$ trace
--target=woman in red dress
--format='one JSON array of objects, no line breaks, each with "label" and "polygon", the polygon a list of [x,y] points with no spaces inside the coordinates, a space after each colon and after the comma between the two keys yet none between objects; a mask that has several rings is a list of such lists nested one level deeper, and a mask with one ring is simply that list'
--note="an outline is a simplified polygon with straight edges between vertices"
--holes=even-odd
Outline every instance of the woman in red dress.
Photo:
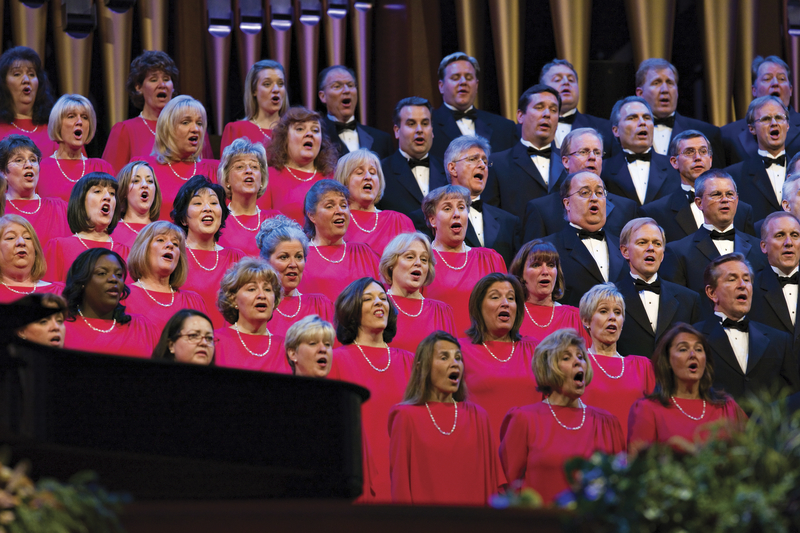
[{"label": "woman in red dress", "polygon": [[147,318],[140,315],[126,313],[126,308],[119,302],[128,296],[130,291],[125,284],[127,274],[125,260],[118,253],[102,248],[93,248],[80,254],[71,265],[63,295],[67,301],[68,307],[65,348],[105,354],[149,358],[158,340],[159,331]]},{"label": "woman in red dress", "polygon": [[389,439],[387,431],[388,415],[391,408],[401,401],[411,373],[414,355],[409,352],[388,346],[396,334],[397,312],[391,304],[382,285],[373,278],[365,277],[353,282],[342,291],[335,303],[336,312],[337,338],[342,346],[334,350],[335,363],[329,377],[359,384],[370,390],[370,400],[362,406],[362,422],[376,470],[373,480],[376,502],[391,502],[391,493],[389,473]]},{"label": "woman in red dress", "polygon": [[244,100],[245,118],[241,120],[229,123],[225,126],[222,136],[220,148],[221,153],[237,138],[247,137],[267,148],[270,144],[272,139],[272,131],[289,107],[288,91],[285,80],[285,72],[283,66],[277,61],[266,59],[256,62],[250,69],[245,80]]},{"label": "woman in red dress", "polygon": [[493,250],[480,247],[472,248],[465,244],[468,222],[468,211],[471,204],[471,198],[468,189],[457,185],[449,185],[432,190],[423,200],[422,209],[427,224],[433,230],[435,237],[432,246],[437,263],[441,262],[434,282],[425,289],[426,296],[442,301],[450,305],[454,311],[455,324],[457,336],[462,334],[470,325],[469,306],[469,291],[479,279],[493,272],[506,273],[506,265],[501,256]]},{"label": "woman in red dress", "polygon": [[478,405],[467,401],[467,390],[464,384],[465,365],[459,343],[451,334],[437,330],[424,339],[417,349],[412,373],[402,403],[393,407],[389,415],[391,492],[393,502],[414,504],[463,505],[486,505],[490,497],[498,492],[506,482],[499,459],[495,434],[486,411]]},{"label": "woman in red dress", "polygon": [[320,180],[332,177],[337,163],[338,152],[323,133],[323,128],[320,115],[303,107],[292,107],[283,116],[274,130],[272,142],[267,153],[269,165],[269,182],[266,193],[257,204],[263,209],[277,209],[299,223],[304,223],[304,204],[307,193],[314,184]]},{"label": "woman in red dress", "polygon": [[322,293],[334,302],[342,290],[352,281],[366,276],[378,279],[379,272],[379,258],[370,247],[362,243],[348,243],[344,239],[350,221],[349,190],[338,182],[326,179],[315,183],[308,192],[305,201],[305,231],[311,240],[307,263],[308,270],[305,274],[300,285],[301,292]]},{"label": "woman in red dress", "polygon": [[579,332],[588,343],[590,339],[581,321],[578,308],[561,304],[556,301],[563,296],[566,285],[560,265],[559,253],[551,243],[536,239],[523,245],[510,266],[509,273],[517,277],[522,283],[525,296],[524,309],[525,313],[520,331],[522,335],[539,341],[554,331],[564,328],[572,328]]},{"label": "woman in red dress", "polygon": [[74,184],[87,173],[96,172],[114,173],[112,166],[101,158],[87,158],[84,154],[86,145],[91,142],[96,132],[96,114],[91,102],[83,96],[76,94],[65,94],[57,100],[51,112],[47,129],[50,139],[57,143],[58,149],[48,157],[44,157],[40,163],[41,180],[38,189],[39,194],[45,197],[53,197],[68,201]]},{"label": "woman in red dress", "polygon": [[33,49],[23,46],[18,46],[6,50],[0,57],[0,127],[0,140],[11,134],[21,134],[31,139],[39,149],[43,157],[50,156],[58,146],[48,137],[47,126],[53,102],[52,90],[39,56]]},{"label": "woman in red dress", "polygon": [[218,292],[224,275],[232,265],[238,262],[245,255],[240,250],[222,247],[218,243],[228,216],[228,209],[225,204],[225,195],[222,187],[203,176],[194,176],[179,191],[172,214],[174,223],[182,229],[186,235],[186,246],[188,254],[188,275],[182,289],[198,293],[204,301],[213,323],[218,327],[226,323],[216,304]]},{"label": "woman in red dress", "polygon": [[419,232],[401,233],[389,242],[384,251],[380,261],[380,270],[382,278],[391,286],[387,294],[398,311],[397,334],[393,342],[396,347],[415,352],[419,343],[434,331],[441,330],[453,335],[455,332],[452,308],[443,302],[422,296],[421,289],[433,282],[435,275],[435,260],[428,237]]},{"label": "woman in red dress", "polygon": [[281,288],[278,276],[268,263],[259,258],[245,257],[230,269],[225,275],[220,285],[217,306],[230,327],[219,328],[214,332],[219,341],[216,345],[216,365],[224,367],[282,373],[291,373],[284,351],[284,338],[270,332],[267,326],[281,297]]},{"label": "woman in red dress", "polygon": [[581,319],[591,338],[591,344],[588,351],[592,366],[595,371],[592,387],[586,391],[583,400],[588,404],[608,411],[618,418],[623,427],[623,434],[627,438],[626,420],[631,407],[638,400],[651,393],[656,383],[650,358],[636,355],[620,356],[616,347],[624,325],[625,313],[625,299],[612,282],[596,285],[581,298],[580,305]]},{"label": "woman in red dress", "polygon": [[228,206],[230,214],[226,231],[219,241],[223,246],[240,249],[248,255],[258,257],[260,252],[256,239],[262,221],[281,213],[276,210],[263,210],[258,207],[257,200],[266,192],[268,175],[266,153],[262,145],[258,143],[253,143],[247,138],[238,138],[224,150],[219,167],[218,183],[223,187],[229,202]]},{"label": "woman in red dress", "polygon": [[180,309],[167,322],[164,327],[160,338],[152,354],[151,358],[206,366],[214,364],[215,344],[219,341],[214,336],[213,326],[208,316],[201,312],[193,309]]},{"label": "woman in red dress", "polygon": [[279,335],[284,335],[291,325],[310,315],[319,315],[323,320],[332,321],[334,315],[332,302],[326,295],[315,293],[301,293],[298,288],[303,276],[308,255],[309,241],[299,224],[283,215],[278,215],[263,222],[257,238],[262,258],[268,261],[280,278],[283,291],[283,296],[275,311],[271,325],[272,330]]},{"label": "woman in red dress", "polygon": [[351,223],[345,236],[346,242],[361,242],[370,246],[378,255],[382,255],[385,247],[394,237],[402,233],[414,232],[415,228],[410,218],[401,213],[389,210],[383,211],[376,209],[376,203],[382,199],[385,188],[385,181],[380,161],[375,153],[365,149],[360,149],[342,156],[338,161],[334,178],[348,188],[350,196]]},{"label": "woman in red dress", "polygon": [[33,307],[43,307],[53,309],[53,314],[43,317],[16,330],[16,334],[21,338],[39,344],[59,348],[64,348],[66,327],[65,321],[67,306],[66,300],[60,295],[46,293],[27,295],[15,302],[16,305],[29,305]]},{"label": "woman in red dress", "polygon": [[568,488],[564,467],[566,461],[575,456],[588,458],[596,451],[611,454],[622,452],[625,444],[619,420],[607,411],[583,404],[581,397],[592,380],[592,369],[587,357],[585,343],[574,329],[561,329],[549,335],[537,346],[533,367],[539,391],[548,397],[541,402],[512,409],[507,415],[501,428],[500,458],[509,483],[520,482],[538,492],[546,504],[551,504],[559,493]]},{"label": "woman in red dress", "polygon": [[117,176],[119,194],[117,202],[120,218],[119,224],[115,231],[115,236],[120,243],[131,247],[142,229],[148,224],[157,220],[160,216],[161,202],[161,193],[152,167],[144,161],[135,161],[125,165]]},{"label": "woman in red dress", "polygon": [[28,221],[17,215],[6,215],[0,218],[0,303],[9,303],[31,293],[51,293],[60,294],[65,286],[61,283],[54,283],[41,280],[47,270],[45,258],[40,242],[34,229]]},{"label": "woman in red dress", "polygon": [[742,428],[748,418],[731,396],[713,388],[713,358],[708,356],[711,352],[705,336],[693,327],[684,323],[677,323],[662,336],[653,355],[653,363],[657,385],[653,393],[646,398],[638,399],[631,408],[628,419],[628,452],[633,454],[656,442],[669,444],[679,451],[684,451],[696,441],[704,442],[716,434],[708,426],[714,421],[727,420],[721,427],[723,436]]}]

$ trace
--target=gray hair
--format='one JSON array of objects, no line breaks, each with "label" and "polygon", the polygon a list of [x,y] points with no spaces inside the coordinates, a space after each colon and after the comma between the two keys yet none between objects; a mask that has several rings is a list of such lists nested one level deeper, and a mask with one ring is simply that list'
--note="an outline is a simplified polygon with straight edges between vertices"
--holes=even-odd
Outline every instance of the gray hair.
[{"label": "gray hair", "polygon": [[604,141],[602,136],[596,129],[587,127],[585,128],[572,129],[564,138],[561,144],[560,152],[563,156],[567,156],[571,151],[572,147],[572,143],[576,141],[580,137],[584,135],[593,135],[602,145]]},{"label": "gray hair", "polygon": [[223,186],[226,195],[228,199],[232,199],[232,193],[228,179],[233,163],[237,158],[247,156],[253,156],[258,160],[261,176],[261,184],[257,196],[260,198],[266,190],[268,182],[267,158],[265,149],[261,143],[252,143],[248,137],[242,137],[235,140],[228,146],[223,151],[221,160],[218,167],[218,183]]},{"label": "gray hair", "polygon": [[753,125],[755,121],[755,113],[762,107],[768,103],[771,102],[778,104],[784,111],[787,117],[789,113],[787,108],[778,97],[771,95],[766,95],[754,99],[750,104],[747,111],[745,119],[748,125]]},{"label": "gray hair", "polygon": [[449,145],[444,154],[444,165],[445,175],[449,175],[448,168],[449,163],[459,160],[463,154],[474,147],[482,148],[488,158],[491,153],[491,147],[487,139],[478,135],[463,135],[454,139]]},{"label": "gray hair", "polygon": [[277,215],[262,222],[261,226],[256,236],[256,241],[262,258],[268,260],[280,243],[285,242],[297,241],[301,243],[305,257],[308,255],[309,240],[302,228],[297,222],[283,215]]},{"label": "gray hair", "polygon": [[590,322],[600,303],[606,300],[610,300],[620,305],[623,315],[626,308],[624,298],[614,283],[606,282],[607,283],[598,284],[594,286],[581,297],[579,307],[580,317],[583,322]]},{"label": "gray hair", "polygon": [[430,218],[435,216],[438,205],[442,200],[449,198],[456,198],[463,199],[468,207],[472,204],[470,191],[465,187],[458,185],[446,185],[433,190],[428,193],[423,200],[422,205],[422,209],[427,225],[432,228]]},{"label": "gray hair", "polygon": [[378,192],[374,202],[376,203],[381,200],[385,189],[385,180],[380,159],[377,154],[365,148],[360,148],[341,157],[338,161],[334,175],[334,179],[349,189],[349,185],[350,177],[354,170],[365,163],[372,163],[375,167],[377,171],[378,185]]}]

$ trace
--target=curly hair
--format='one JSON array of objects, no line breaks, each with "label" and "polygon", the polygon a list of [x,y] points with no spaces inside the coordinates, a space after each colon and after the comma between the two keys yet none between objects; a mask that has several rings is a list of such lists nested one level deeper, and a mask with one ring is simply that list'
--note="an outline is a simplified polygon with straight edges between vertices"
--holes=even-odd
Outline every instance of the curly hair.
[{"label": "curly hair", "polygon": [[319,124],[321,132],[321,140],[320,149],[314,161],[315,169],[324,176],[330,176],[334,173],[338,158],[338,150],[330,141],[325,130],[324,122],[320,114],[301,106],[296,106],[290,108],[281,118],[280,122],[273,130],[273,139],[267,151],[267,157],[270,166],[279,170],[283,170],[289,160],[288,149],[288,139],[289,129],[293,124],[314,121]]},{"label": "curly hair", "polygon": [[269,283],[274,293],[273,313],[281,301],[283,294],[279,276],[266,260],[254,257],[245,257],[229,268],[221,280],[217,298],[217,307],[225,320],[231,324],[237,323],[239,316],[239,311],[235,301],[237,292],[245,285],[255,281],[265,281]]},{"label": "curly hair", "polygon": [[13,98],[5,82],[9,70],[18,62],[29,62],[34,68],[39,84],[32,110],[32,122],[36,125],[48,125],[51,110],[54,101],[53,92],[39,56],[33,49],[23,46],[18,46],[6,50],[0,57],[0,100],[0,122],[9,124],[15,120],[16,112]]},{"label": "curly hair", "polygon": [[129,94],[131,102],[138,110],[144,108],[144,96],[135,88],[143,83],[149,72],[157,71],[161,71],[167,74],[171,79],[173,83],[173,88],[177,87],[179,71],[173,59],[163,51],[144,51],[142,54],[133,60],[130,66],[130,73],[126,84],[126,88]]}]

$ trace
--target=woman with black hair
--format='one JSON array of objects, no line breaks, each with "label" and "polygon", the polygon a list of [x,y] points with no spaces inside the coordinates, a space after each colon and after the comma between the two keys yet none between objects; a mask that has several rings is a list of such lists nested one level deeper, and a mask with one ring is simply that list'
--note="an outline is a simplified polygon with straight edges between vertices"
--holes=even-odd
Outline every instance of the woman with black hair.
[{"label": "woman with black hair", "polygon": [[167,322],[164,327],[160,338],[150,358],[202,365],[214,365],[215,346],[218,341],[214,336],[213,326],[208,316],[201,312],[193,309],[182,309],[174,314]]}]

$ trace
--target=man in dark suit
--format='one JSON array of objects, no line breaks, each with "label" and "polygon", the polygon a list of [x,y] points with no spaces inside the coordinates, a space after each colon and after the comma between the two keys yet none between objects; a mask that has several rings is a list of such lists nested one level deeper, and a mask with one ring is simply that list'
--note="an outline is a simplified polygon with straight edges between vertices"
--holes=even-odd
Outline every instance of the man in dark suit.
[{"label": "man in dark suit", "polygon": [[395,136],[399,141],[399,150],[387,158],[382,160],[381,164],[385,182],[384,194],[377,207],[386,210],[393,210],[409,215],[421,208],[423,198],[429,192],[441,186],[447,185],[449,181],[445,175],[442,160],[429,154],[433,136],[431,121],[431,107],[428,101],[419,97],[410,97],[400,100],[395,109],[393,119]]},{"label": "man in dark suit", "polygon": [[355,118],[355,112],[358,101],[358,92],[354,70],[341,65],[333,65],[322,70],[318,77],[318,97],[325,106],[327,112],[323,119],[326,123],[324,129],[330,136],[330,140],[336,145],[340,156],[360,148],[365,148],[377,153],[380,159],[389,157],[394,149],[391,137],[388,133],[368,126],[359,124]]},{"label": "man in dark suit", "polygon": [[667,196],[680,188],[680,178],[676,170],[671,166],[667,157],[653,151],[653,123],[652,112],[649,105],[642,97],[630,96],[618,101],[611,112],[612,131],[620,142],[622,150],[604,163],[602,177],[610,192],[636,201],[640,206]]},{"label": "man in dark suit", "polygon": [[[695,232],[703,223],[703,214],[695,203],[695,180],[712,166],[712,151],[707,139],[702,133],[696,130],[686,130],[674,136],[670,146],[670,164],[679,172],[681,180],[681,188],[666,197],[641,207],[642,215],[655,219],[665,232],[667,242],[677,241]],[[755,236],[753,224],[752,208],[744,202],[740,201],[734,219],[734,228]]]},{"label": "man in dark suit", "polygon": [[494,154],[484,197],[485,202],[498,207],[520,218],[524,216],[526,203],[530,200],[541,197],[558,190],[557,180],[562,176],[563,166],[560,153],[553,141],[555,135],[559,113],[560,98],[556,90],[546,85],[538,84],[527,89],[520,98],[517,119],[522,126],[522,139],[510,149]]},{"label": "man in dark suit", "polygon": [[667,155],[672,140],[680,133],[687,130],[697,130],[703,133],[710,142],[713,155],[713,167],[720,168],[725,166],[724,152],[720,128],[711,124],[692,118],[683,116],[676,111],[678,103],[678,76],[677,69],[669,62],[660,58],[649,58],[641,63],[636,73],[636,95],[644,98],[652,109],[654,120],[654,149],[658,154]]},{"label": "man in dark suit", "polygon": [[434,137],[431,153],[441,159],[452,140],[462,135],[480,135],[488,140],[494,152],[510,149],[519,139],[515,124],[507,118],[474,108],[474,104],[477,94],[480,68],[476,59],[462,52],[456,52],[445,57],[440,63],[438,71],[438,85],[445,104],[432,113]]},{"label": "man in dark suit", "polygon": [[559,232],[549,236],[545,240],[551,242],[559,253],[560,263],[566,286],[561,302],[568,305],[579,306],[581,297],[594,285],[610,281],[614,282],[628,272],[628,266],[620,252],[618,238],[606,233],[603,228],[606,222],[606,193],[602,180],[594,173],[587,171],[567,175],[561,186],[560,193],[561,200],[569,225]]},{"label": "man in dark suit", "polygon": [[[791,74],[788,65],[780,58],[776,56],[769,56],[765,58],[758,56],[752,61],[752,94],[754,98],[770,95],[778,97],[789,110],[788,116],[789,130],[785,143],[787,150],[791,155],[800,151],[800,114],[790,108],[792,92]],[[744,118],[721,127],[726,160],[727,165],[731,165],[752,157],[756,157],[759,148],[755,137],[749,130],[747,120]]]},{"label": "man in dark suit", "polygon": [[694,326],[706,336],[714,366],[714,377],[713,386],[731,394],[738,402],[749,392],[774,391],[780,387],[787,387],[793,393],[800,387],[797,356],[792,349],[792,338],[786,333],[749,319],[747,315],[751,313],[752,291],[752,270],[742,254],[734,253],[716,258],[707,265],[704,272],[706,282],[705,293],[714,305],[714,314]]},{"label": "man in dark suit", "polygon": [[658,272],[664,257],[665,243],[663,231],[653,218],[638,218],[631,221],[624,227],[620,236],[620,250],[624,258],[629,262],[630,276],[623,276],[615,283],[626,301],[625,322],[617,346],[619,353],[624,356],[631,355],[651,356],[660,337],[675,322],[685,322],[691,324],[699,320],[699,295],[693,291],[660,278]]}]

